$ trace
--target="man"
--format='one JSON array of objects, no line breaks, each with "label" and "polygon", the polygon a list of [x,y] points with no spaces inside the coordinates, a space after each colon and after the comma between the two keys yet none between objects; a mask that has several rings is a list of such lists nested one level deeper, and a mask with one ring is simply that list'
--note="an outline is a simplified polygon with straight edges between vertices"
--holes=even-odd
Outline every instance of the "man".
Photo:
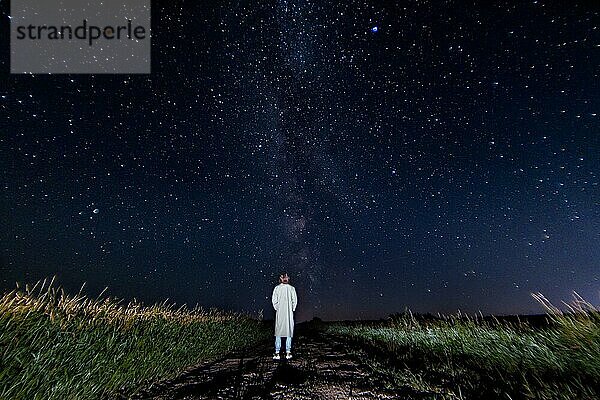
[{"label": "man", "polygon": [[282,273],[279,278],[280,284],[274,288],[272,296],[272,303],[276,312],[275,325],[275,354],[273,357],[274,360],[280,360],[281,338],[286,336],[286,359],[292,359],[291,348],[291,343],[293,335],[294,325],[294,319],[293,312],[295,311],[297,303],[297,297],[295,288],[289,284],[289,277],[286,273]]}]

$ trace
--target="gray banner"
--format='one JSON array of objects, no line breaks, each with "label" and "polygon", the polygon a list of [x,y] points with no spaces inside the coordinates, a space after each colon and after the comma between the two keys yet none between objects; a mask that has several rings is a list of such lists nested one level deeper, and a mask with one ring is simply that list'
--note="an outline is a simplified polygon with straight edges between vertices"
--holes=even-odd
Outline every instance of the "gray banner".
[{"label": "gray banner", "polygon": [[44,74],[67,73],[150,73],[151,65],[150,0],[11,0],[11,73],[19,74],[26,73]]}]

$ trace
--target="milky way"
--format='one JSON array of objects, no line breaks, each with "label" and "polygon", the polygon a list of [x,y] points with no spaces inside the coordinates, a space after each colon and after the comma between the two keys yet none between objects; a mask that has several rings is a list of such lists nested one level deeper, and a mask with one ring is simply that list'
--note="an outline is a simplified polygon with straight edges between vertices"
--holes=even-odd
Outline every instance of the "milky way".
[{"label": "milky way", "polygon": [[[423,312],[481,311],[485,313],[541,312],[529,292],[540,291],[553,301],[566,300],[574,289],[594,303],[600,302],[600,134],[600,15],[593,2],[565,3],[542,1],[488,3],[442,2],[275,1],[246,3],[173,1],[152,5],[152,75],[8,75],[8,47],[3,48],[0,94],[1,162],[3,180],[1,282],[3,289],[56,274],[60,283],[76,291],[85,280],[90,293],[108,286],[110,295],[153,301],[165,299],[270,314],[269,296],[279,272],[287,269],[299,295],[298,318],[365,318],[382,316],[408,308]],[[0,33],[8,44],[8,28]]]}]

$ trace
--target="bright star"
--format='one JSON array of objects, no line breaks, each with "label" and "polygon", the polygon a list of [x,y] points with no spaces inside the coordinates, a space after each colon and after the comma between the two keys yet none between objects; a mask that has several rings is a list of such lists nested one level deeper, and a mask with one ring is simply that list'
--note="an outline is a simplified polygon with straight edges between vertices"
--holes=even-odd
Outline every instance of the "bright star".
[{"label": "bright star", "polygon": [[378,31],[378,26],[373,26],[371,29],[372,32],[374,33]]}]

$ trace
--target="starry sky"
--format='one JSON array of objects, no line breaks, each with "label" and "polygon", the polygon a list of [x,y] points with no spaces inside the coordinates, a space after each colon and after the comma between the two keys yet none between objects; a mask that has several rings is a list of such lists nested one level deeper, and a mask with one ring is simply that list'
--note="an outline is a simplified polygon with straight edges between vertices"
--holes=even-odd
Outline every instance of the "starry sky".
[{"label": "starry sky", "polygon": [[8,5],[2,4],[0,79],[0,164],[2,177],[0,279],[1,290],[54,275],[63,287],[76,292],[85,281],[87,294],[96,295],[108,285],[107,295],[150,302],[163,300],[256,313],[272,318],[271,293],[280,271],[287,270],[300,298],[296,319],[380,318],[408,307],[416,312],[542,313],[529,293],[540,291],[553,301],[568,300],[573,289],[596,305],[600,302],[600,8],[596,2],[523,1],[489,2],[439,1],[231,1],[203,2],[176,0],[152,3],[152,73],[148,75],[9,75]]}]

